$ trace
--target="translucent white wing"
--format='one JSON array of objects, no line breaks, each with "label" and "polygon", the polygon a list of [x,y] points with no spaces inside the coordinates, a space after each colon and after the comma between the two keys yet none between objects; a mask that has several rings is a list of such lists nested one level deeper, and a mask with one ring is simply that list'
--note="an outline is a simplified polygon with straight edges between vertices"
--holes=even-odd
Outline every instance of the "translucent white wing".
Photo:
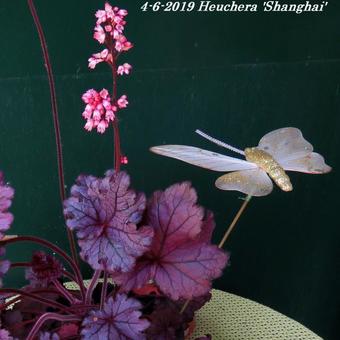
[{"label": "translucent white wing", "polygon": [[258,168],[256,164],[243,160],[223,155],[213,152],[194,147],[181,145],[165,145],[161,146],[156,146],[151,148],[150,150],[155,153],[161,155],[173,158],[204,168],[216,171],[220,171],[222,172],[240,170],[256,169]]},{"label": "translucent white wing", "polygon": [[323,157],[319,153],[312,152],[305,156],[295,159],[291,159],[281,162],[281,166],[285,169],[284,170],[301,172],[313,174],[322,174],[327,173],[331,171],[331,167],[326,164]]},{"label": "translucent white wing", "polygon": [[302,134],[300,130],[296,128],[291,127],[281,128],[282,129],[275,130],[267,134],[261,139],[259,143],[258,148],[268,152],[281,166],[284,161],[301,158],[305,157],[313,151],[313,146],[309,142],[304,139]]},{"label": "translucent white wing", "polygon": [[259,169],[251,170],[237,171],[222,176],[217,179],[215,183],[216,187],[222,190],[228,190],[239,191],[248,195],[255,196],[265,196],[271,193],[273,188],[273,184],[266,172],[258,168]]}]

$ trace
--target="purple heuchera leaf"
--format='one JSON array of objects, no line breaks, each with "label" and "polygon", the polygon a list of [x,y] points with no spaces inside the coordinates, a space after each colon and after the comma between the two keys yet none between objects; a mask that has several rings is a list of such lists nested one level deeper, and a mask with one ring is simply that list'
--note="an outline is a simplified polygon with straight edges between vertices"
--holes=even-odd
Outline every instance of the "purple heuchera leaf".
[{"label": "purple heuchera leaf", "polygon": [[83,320],[82,325],[83,328],[81,332],[82,339],[95,340],[110,339],[125,340],[136,339],[141,340],[145,339],[145,335],[143,333],[149,326],[149,322],[144,319],[140,319],[141,314],[140,310],[142,306],[140,302],[133,298],[129,298],[124,294],[117,294],[115,299],[109,298],[105,304],[103,310],[97,310],[91,311],[87,317]]},{"label": "purple heuchera leaf", "polygon": [[32,258],[32,263],[31,261],[32,266],[26,270],[25,278],[30,281],[31,285],[35,287],[47,287],[49,283],[61,277],[62,273],[63,267],[60,261],[59,261],[53,256],[42,251],[34,251]]},{"label": "purple heuchera leaf", "polygon": [[103,179],[90,176],[80,176],[71,190],[71,197],[64,202],[64,210],[67,226],[72,230],[76,230],[82,258],[86,261],[95,269],[106,269],[112,271],[128,272],[134,266],[136,258],[144,253],[149,247],[152,241],[153,231],[151,227],[144,227],[137,230],[136,224],[140,221],[145,208],[145,195],[137,194],[129,188],[130,182],[129,176],[124,172],[115,173],[109,170]]},{"label": "purple heuchera leaf", "polygon": [[4,232],[8,230],[10,226],[13,221],[13,215],[7,211],[10,206],[11,206],[13,197],[14,195],[14,189],[4,183],[3,173],[1,171],[0,173],[0,238],[1,240],[4,236]]},{"label": "purple heuchera leaf", "polygon": [[115,275],[115,280],[122,284],[122,288],[128,290],[141,287],[151,280],[158,286],[162,292],[175,300],[181,298],[188,299],[205,294],[210,290],[211,280],[221,275],[222,271],[228,260],[228,256],[215,246],[210,244],[211,232],[214,226],[213,216],[210,212],[205,220],[203,220],[203,209],[196,205],[197,198],[196,193],[189,183],[174,184],[163,192],[156,192],[149,203],[147,213],[147,224],[154,228],[154,239],[150,250],[139,258],[133,271],[124,275]]}]

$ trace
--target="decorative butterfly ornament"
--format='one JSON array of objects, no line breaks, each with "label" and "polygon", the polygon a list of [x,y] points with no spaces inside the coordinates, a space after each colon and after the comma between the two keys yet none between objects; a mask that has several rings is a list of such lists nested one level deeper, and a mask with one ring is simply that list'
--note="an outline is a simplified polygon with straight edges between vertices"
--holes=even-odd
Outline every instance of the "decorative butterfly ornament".
[{"label": "decorative butterfly ornament", "polygon": [[222,190],[236,190],[252,196],[265,196],[271,193],[273,186],[272,180],[284,191],[291,191],[293,187],[288,176],[285,171],[294,171],[312,174],[323,174],[331,171],[331,167],[326,164],[323,157],[320,154],[313,152],[313,146],[304,139],[300,130],[292,127],[288,127],[275,130],[265,135],[260,141],[258,146],[247,148],[243,151],[222,142],[198,130],[196,132],[205,138],[232,151],[236,152],[244,156],[246,160],[231,157],[195,147],[182,145],[170,145],[156,146],[149,149],[154,153],[173,158],[204,168],[221,172],[231,172],[218,178],[215,183],[216,187]]}]

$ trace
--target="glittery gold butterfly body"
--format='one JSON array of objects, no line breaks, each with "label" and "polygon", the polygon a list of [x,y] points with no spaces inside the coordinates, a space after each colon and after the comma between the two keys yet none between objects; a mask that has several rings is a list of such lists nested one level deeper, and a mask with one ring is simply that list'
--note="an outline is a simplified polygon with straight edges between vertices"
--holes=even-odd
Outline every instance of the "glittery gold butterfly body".
[{"label": "glittery gold butterfly body", "polygon": [[289,177],[284,170],[274,158],[267,152],[256,147],[251,147],[244,150],[246,160],[254,163],[264,170],[280,188],[284,191],[292,191],[293,187],[290,181]]}]

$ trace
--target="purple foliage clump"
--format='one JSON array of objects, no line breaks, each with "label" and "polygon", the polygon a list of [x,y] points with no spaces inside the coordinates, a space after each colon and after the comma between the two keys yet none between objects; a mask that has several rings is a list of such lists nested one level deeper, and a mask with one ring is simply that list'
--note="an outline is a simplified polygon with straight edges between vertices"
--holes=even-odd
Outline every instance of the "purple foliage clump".
[{"label": "purple foliage clump", "polygon": [[115,276],[115,280],[121,284],[127,290],[139,288],[151,281],[155,283],[163,293],[175,300],[181,299],[190,299],[207,293],[211,287],[211,281],[220,276],[228,260],[228,256],[221,250],[210,243],[211,233],[214,226],[213,214],[208,213],[204,219],[204,209],[196,204],[197,198],[196,192],[189,183],[174,184],[164,191],[154,193],[148,204],[145,223],[154,229],[154,237],[150,249],[142,256],[137,261],[135,268],[129,273]]},{"label": "purple foliage clump", "polygon": [[[117,59],[122,54],[134,46],[125,36],[124,29],[128,11],[105,3],[104,9],[96,11],[96,21],[93,38],[106,47],[101,52],[93,54],[89,61],[89,67],[93,69],[100,63],[108,64],[112,73],[112,92],[106,89],[86,91],[82,98],[86,105],[82,115],[86,120],[85,130],[95,129],[102,134],[112,125],[114,132],[114,170],[107,171],[103,177],[80,175],[72,187],[68,199],[66,194],[63,169],[63,157],[54,80],[45,37],[33,0],[28,0],[28,5],[37,28],[49,81],[55,132],[60,196],[66,223],[71,255],[55,244],[35,236],[5,236],[13,221],[13,216],[8,210],[12,203],[14,191],[4,180],[0,171],[0,340],[25,339],[55,340],[66,339],[174,340],[183,339],[191,328],[195,312],[209,300],[212,280],[220,276],[230,256],[210,242],[215,225],[213,215],[198,204],[196,190],[187,182],[172,185],[165,190],[153,193],[148,201],[143,193],[138,193],[130,187],[130,176],[119,168],[128,163],[128,158],[120,150],[119,111],[129,106],[127,95],[117,96],[117,77],[130,74],[132,67],[129,63],[118,64]],[[40,247],[49,248],[48,252],[38,250],[34,252],[30,262],[10,262],[4,258],[6,246],[13,243],[22,244],[22,242],[32,242]],[[10,268],[24,268],[29,285],[19,289],[2,287],[2,278]],[[84,283],[80,258],[92,268],[93,274],[88,285]],[[64,285],[65,281],[72,281],[77,289],[72,289]],[[77,255],[77,242],[79,247],[80,260]],[[209,340],[210,336],[199,338]]]}]

